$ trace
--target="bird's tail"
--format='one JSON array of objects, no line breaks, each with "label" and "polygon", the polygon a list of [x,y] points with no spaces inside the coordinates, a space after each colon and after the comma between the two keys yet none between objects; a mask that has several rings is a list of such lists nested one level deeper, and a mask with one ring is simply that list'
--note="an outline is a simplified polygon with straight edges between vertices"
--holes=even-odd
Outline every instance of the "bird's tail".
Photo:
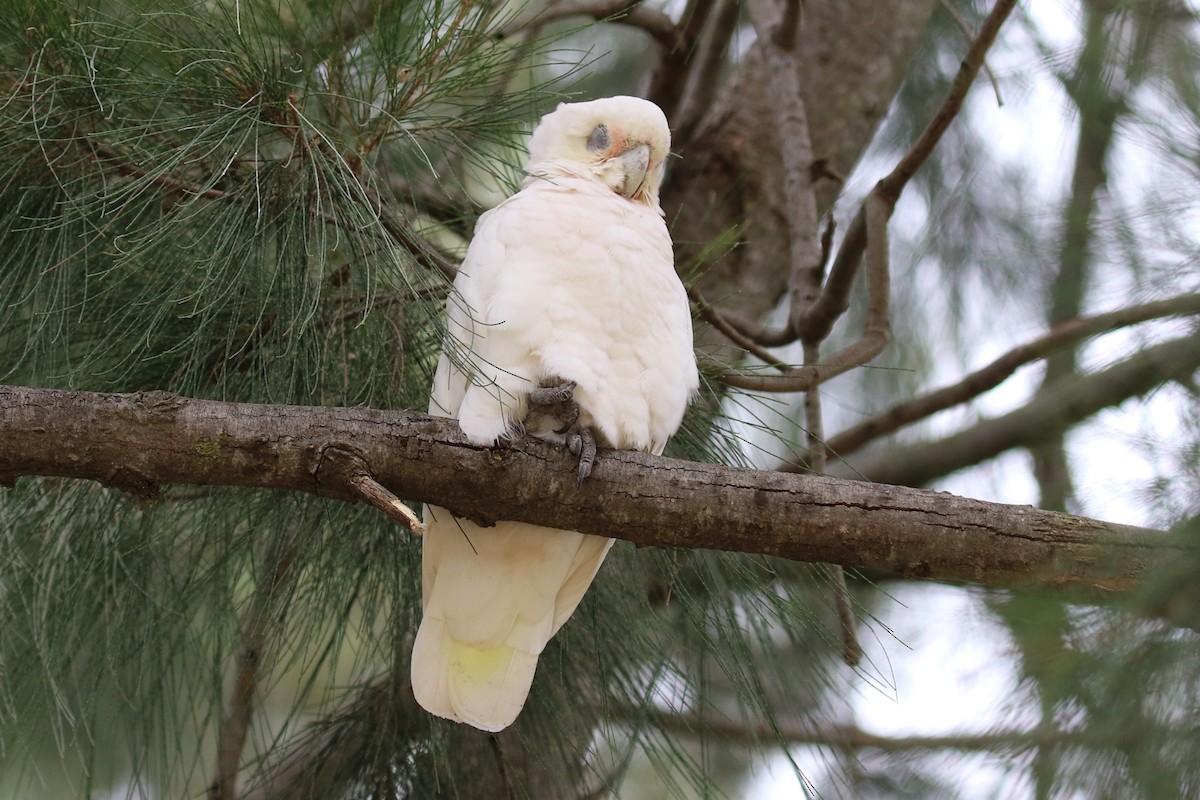
[{"label": "bird's tail", "polygon": [[411,675],[415,698],[430,713],[489,731],[499,731],[514,722],[528,695],[539,657],[546,644],[579,604],[613,541],[609,539],[514,522],[501,522],[487,529],[453,517],[446,510],[430,506],[426,514],[423,560],[424,616],[414,644]]},{"label": "bird's tail", "polygon": [[416,700],[430,713],[492,732],[504,729],[513,722],[523,707],[533,679],[539,656],[505,644],[489,648],[479,648],[454,640],[445,621],[426,615],[419,629],[412,654],[412,684]]}]

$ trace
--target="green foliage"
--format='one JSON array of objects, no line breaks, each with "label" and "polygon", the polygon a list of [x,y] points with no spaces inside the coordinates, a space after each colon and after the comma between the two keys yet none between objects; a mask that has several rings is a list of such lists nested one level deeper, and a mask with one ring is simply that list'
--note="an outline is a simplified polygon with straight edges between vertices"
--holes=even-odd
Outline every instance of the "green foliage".
[{"label": "green foliage", "polygon": [[[406,392],[402,383],[369,379],[388,364],[407,315],[429,315],[441,276],[421,265],[436,255],[420,234],[435,222],[421,202],[385,203],[400,186],[413,195],[432,181],[439,162],[496,163],[493,149],[516,133],[535,94],[494,92],[512,54],[489,37],[497,14],[451,5],[389,4],[355,19],[343,4],[179,3],[137,7],[24,4],[5,16],[4,67],[11,83],[0,120],[0,141],[7,155],[0,169],[0,293],[6,300],[0,320],[0,353],[7,380],[106,389],[158,387],[215,397],[299,402],[395,404]],[[403,370],[416,386],[424,376]]]}]

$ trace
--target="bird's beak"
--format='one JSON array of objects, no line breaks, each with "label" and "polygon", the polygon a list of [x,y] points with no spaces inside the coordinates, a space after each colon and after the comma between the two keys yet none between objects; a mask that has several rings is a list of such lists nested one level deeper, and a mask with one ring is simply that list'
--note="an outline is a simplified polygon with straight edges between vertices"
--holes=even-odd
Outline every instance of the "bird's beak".
[{"label": "bird's beak", "polygon": [[631,199],[637,199],[636,195],[644,194],[650,160],[650,147],[646,144],[639,144],[627,150],[617,157],[622,167],[624,178],[620,192],[624,196]]}]

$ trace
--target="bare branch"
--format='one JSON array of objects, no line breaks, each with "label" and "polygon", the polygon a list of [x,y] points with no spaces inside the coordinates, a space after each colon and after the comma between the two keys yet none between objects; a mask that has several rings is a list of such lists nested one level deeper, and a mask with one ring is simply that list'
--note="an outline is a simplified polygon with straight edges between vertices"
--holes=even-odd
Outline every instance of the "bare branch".
[{"label": "bare branch", "polygon": [[695,736],[713,736],[748,745],[776,742],[781,739],[792,745],[812,745],[858,750],[873,750],[892,753],[937,750],[972,751],[1013,754],[1053,745],[1110,747],[1141,742],[1154,735],[1163,739],[1200,736],[1200,729],[1192,727],[1179,730],[1124,725],[1108,729],[1063,730],[1056,727],[1037,727],[1029,729],[998,730],[976,733],[964,732],[930,736],[889,737],[871,733],[854,726],[834,726],[822,729],[810,729],[794,726],[747,723],[708,714],[702,719],[692,714],[646,709],[610,710],[609,714],[617,720],[651,725],[663,730]]},{"label": "bare branch", "polygon": [[[862,256],[870,241],[869,270],[870,302],[866,328],[861,339],[828,358],[829,365],[788,370],[777,376],[753,375],[729,371],[717,377],[728,385],[749,390],[773,392],[806,391],[820,383],[870,361],[885,347],[888,337],[888,288],[890,281],[885,227],[901,191],[932,151],[953,118],[957,114],[992,42],[1016,0],[999,0],[970,49],[941,109],[895,169],[877,184],[855,216],[820,292],[806,302],[794,293],[791,318],[785,331],[755,330],[731,320],[742,332],[761,344],[782,344],[789,340],[823,341],[849,305],[849,296]],[[800,213],[789,227],[793,237],[792,270],[821,269],[821,256],[811,259],[799,251],[808,249],[805,240],[797,238]],[[812,275],[794,281],[794,291],[804,292],[812,283]],[[815,241],[817,230],[815,219],[808,229]],[[788,201],[794,204],[799,198],[789,194]],[[810,150],[806,172],[813,164]],[[784,68],[779,74],[791,74]]]},{"label": "bare branch", "polygon": [[[962,106],[965,97],[981,67],[986,53],[1015,4],[1015,0],[998,0],[969,50],[942,106],[918,139],[889,175],[878,183],[872,193],[887,204],[888,215],[907,183],[928,157]],[[849,296],[867,240],[867,215],[865,205],[854,217],[841,248],[831,267],[819,300],[794,322],[793,329],[803,338],[824,338],[849,304]]]},{"label": "bare branch", "polygon": [[[842,249],[843,254],[849,246],[850,237],[860,232],[865,245],[869,232],[871,243],[868,253],[868,311],[863,334],[860,338],[828,358],[824,364],[785,369],[780,375],[750,375],[731,371],[722,373],[717,377],[728,385],[751,390],[774,392],[808,391],[823,382],[869,362],[886,346],[889,336],[890,279],[887,224],[893,205],[883,197],[877,185],[856,217]],[[820,341],[829,331],[802,330],[803,341]]]},{"label": "bare branch", "polygon": [[[360,495],[325,454],[332,449],[357,453],[373,478],[397,496],[432,502],[473,520],[516,520],[629,540],[643,546],[710,548],[877,569],[899,576],[973,582],[991,586],[1036,585],[1107,592],[1126,589],[1149,570],[1180,557],[1181,544],[1167,541],[1161,532],[908,488],[688,462],[635,452],[602,450],[590,480],[576,490],[574,460],[562,449],[538,440],[522,440],[514,447],[481,448],[467,443],[453,421],[405,411],[242,404],[187,399],[163,393],[121,395],[5,387],[0,388],[0,477],[10,482],[22,474],[88,478],[150,497],[161,484],[248,486],[303,491],[357,503]],[[1194,338],[1186,342],[1188,357],[1200,360]]]},{"label": "bare branch", "polygon": [[729,47],[736,29],[741,7],[739,0],[716,0],[717,9],[712,21],[702,32],[689,55],[688,79],[677,102],[674,95],[681,89],[666,83],[670,76],[663,71],[670,69],[665,63],[659,70],[665,73],[661,81],[657,72],[647,96],[665,109],[674,109],[674,113],[667,113],[672,122],[673,140],[681,149],[690,144],[704,116],[712,109]]},{"label": "bare branch", "polygon": [[[1089,285],[1095,270],[1092,255],[1094,237],[1093,222],[1100,207],[1100,195],[1107,183],[1107,164],[1125,108],[1119,89],[1116,98],[1110,85],[1113,64],[1110,59],[1117,56],[1112,47],[1111,15],[1122,13],[1117,7],[1095,2],[1084,7],[1083,45],[1078,55],[1073,77],[1064,86],[1071,95],[1077,108],[1078,131],[1069,197],[1065,205],[1057,271],[1048,288],[1047,326],[1080,317]],[[1039,487],[1039,505],[1065,511],[1077,501],[1073,477],[1063,437],[1051,437],[1031,449],[1034,477]],[[1047,357],[1042,380],[1042,386],[1049,386],[1078,372],[1076,348],[1063,348]]]},{"label": "bare branch", "polygon": [[[940,4],[943,8],[952,18],[969,41],[975,37],[966,19],[948,0],[941,0]],[[985,58],[983,65],[983,70],[986,74],[991,84],[998,106],[1004,106],[1004,101],[1000,87]]]},{"label": "bare branch", "polygon": [[871,458],[831,467],[831,474],[854,475],[882,483],[919,486],[956,471],[979,463],[1012,448],[1027,447],[1062,433],[1099,411],[1151,391],[1167,381],[1189,382],[1200,365],[1200,332],[1144,349],[1122,362],[1096,373],[1072,376],[1040,391],[1020,408],[1002,416],[979,422],[963,432],[936,441],[895,448]]},{"label": "bare branch", "polygon": [[[843,645],[842,656],[844,662],[851,667],[857,666],[864,654],[857,633],[858,620],[854,612],[843,567],[835,565],[826,565],[833,592],[834,605]],[[806,393],[804,406],[806,437],[811,458],[809,465],[813,474],[824,474],[827,466],[824,445],[824,428],[821,397],[818,389],[814,387]],[[802,348],[805,365],[818,363],[820,359],[820,343],[807,341]]]},{"label": "bare branch", "polygon": [[673,50],[683,45],[683,34],[665,13],[644,4],[639,0],[563,0],[548,7],[529,22],[541,26],[563,19],[578,16],[589,17],[597,21],[617,22],[644,30],[660,44],[669,50]]},{"label": "bare branch", "polygon": [[412,533],[419,536],[424,534],[425,527],[414,511],[369,475],[362,472],[351,479],[351,484],[357,489],[364,500],[384,512],[389,518],[405,527]]},{"label": "bare branch", "polygon": [[829,439],[826,444],[826,453],[848,456],[870,442],[938,412],[966,402],[1000,384],[1022,366],[1043,358],[1058,348],[1073,345],[1087,338],[1150,320],[1182,314],[1200,314],[1200,293],[1120,309],[1095,316],[1076,319],[1056,326],[1044,335],[1011,350],[984,367],[968,375],[955,384],[932,391],[897,405]]},{"label": "bare branch", "polygon": [[[820,240],[819,216],[813,184],[812,165],[815,159],[809,137],[807,118],[798,76],[799,64],[793,53],[771,46],[769,55],[776,64],[781,83],[780,102],[776,107],[775,122],[784,168],[784,185],[788,214],[788,233],[790,242],[789,289],[791,307],[790,320],[797,318],[816,301],[820,294],[824,268]],[[796,325],[789,321],[789,326],[794,333]]]},{"label": "bare branch", "polygon": [[787,371],[790,366],[760,346],[726,318],[725,313],[712,306],[697,287],[689,287],[687,291],[689,299],[694,303],[701,318],[718,330],[731,342],[762,361],[766,364]]},{"label": "bare branch", "polygon": [[968,92],[984,63],[985,57],[1004,23],[1016,4],[1016,0],[997,0],[964,58],[947,97],[942,106],[911,148],[889,175],[881,181],[884,196],[894,201],[912,177],[928,157],[960,110]]},{"label": "bare branch", "polygon": [[651,77],[646,97],[661,107],[674,128],[678,125],[680,108],[689,80],[694,57],[701,39],[701,34],[718,0],[690,0],[680,21],[678,42],[675,46],[664,48],[661,58]]},{"label": "bare branch", "polygon": [[717,313],[730,325],[745,337],[764,347],[778,347],[796,342],[796,337],[788,326],[777,329],[770,328],[758,322],[746,318],[734,311],[725,309],[717,309]]}]

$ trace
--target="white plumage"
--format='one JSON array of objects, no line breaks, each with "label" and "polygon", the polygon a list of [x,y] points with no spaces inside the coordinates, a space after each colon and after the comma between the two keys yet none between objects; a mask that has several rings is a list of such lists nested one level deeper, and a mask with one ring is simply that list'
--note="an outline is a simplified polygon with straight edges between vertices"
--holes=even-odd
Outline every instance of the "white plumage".
[{"label": "white plumage", "polygon": [[[698,382],[687,296],[673,268],[671,244],[658,202],[658,188],[669,147],[668,123],[657,106],[635,97],[617,97],[563,106],[544,117],[533,133],[523,189],[481,217],[448,303],[448,333],[432,389],[430,414],[455,417],[471,442],[487,445],[521,431],[561,442],[557,419],[530,413],[529,393],[540,385],[573,380],[580,425],[591,430],[598,445],[659,453],[678,426]],[[423,559],[423,618],[413,651],[412,682],[417,700],[431,713],[493,732],[510,725],[524,705],[540,652],[578,605],[613,541],[605,538],[508,521],[483,529],[438,507],[427,507]]]}]

